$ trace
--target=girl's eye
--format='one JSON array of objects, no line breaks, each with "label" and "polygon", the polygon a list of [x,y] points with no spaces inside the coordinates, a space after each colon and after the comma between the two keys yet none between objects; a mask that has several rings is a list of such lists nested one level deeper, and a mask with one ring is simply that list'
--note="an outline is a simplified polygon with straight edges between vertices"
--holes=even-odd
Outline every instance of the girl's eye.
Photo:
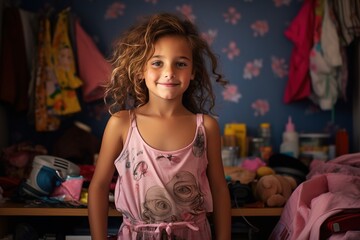
[{"label": "girl's eye", "polygon": [[177,62],[177,66],[182,68],[187,66],[187,63],[183,62],[179,62],[178,64]]},{"label": "girl's eye", "polygon": [[162,66],[162,62],[160,61],[154,61],[156,62],[152,62],[151,66],[152,64],[152,66],[157,67]]}]

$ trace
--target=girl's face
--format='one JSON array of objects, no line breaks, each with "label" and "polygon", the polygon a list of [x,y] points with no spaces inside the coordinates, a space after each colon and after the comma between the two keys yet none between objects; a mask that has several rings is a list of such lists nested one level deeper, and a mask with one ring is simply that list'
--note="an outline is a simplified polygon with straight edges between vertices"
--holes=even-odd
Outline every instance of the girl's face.
[{"label": "girl's face", "polygon": [[181,99],[184,92],[185,92],[194,76],[193,72],[192,51],[188,43],[184,37],[176,36],[165,36],[158,39],[155,44],[155,50],[153,54],[146,64],[144,75],[146,85],[149,90],[149,95],[168,100],[180,98]]}]

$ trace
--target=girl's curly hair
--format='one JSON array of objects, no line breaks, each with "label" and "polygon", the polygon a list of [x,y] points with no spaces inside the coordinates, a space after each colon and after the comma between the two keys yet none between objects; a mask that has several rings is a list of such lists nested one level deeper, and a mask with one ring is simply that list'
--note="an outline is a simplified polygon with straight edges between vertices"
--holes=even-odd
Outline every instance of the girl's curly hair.
[{"label": "girl's curly hair", "polygon": [[222,74],[217,72],[218,63],[216,57],[205,40],[201,36],[197,28],[192,22],[179,16],[168,13],[161,13],[146,17],[141,22],[127,30],[122,35],[114,44],[113,54],[110,58],[113,68],[110,80],[105,86],[105,103],[109,105],[109,112],[112,114],[120,110],[136,108],[147,103],[149,99],[148,90],[142,78],[141,80],[146,63],[150,59],[154,52],[154,43],[161,37],[167,35],[178,35],[186,38],[192,50],[193,58],[193,66],[194,78],[185,92],[183,96],[183,105],[190,111],[194,113],[212,113],[215,103],[215,98],[210,77],[208,71],[210,68],[215,81],[223,85],[227,83],[223,78]]}]

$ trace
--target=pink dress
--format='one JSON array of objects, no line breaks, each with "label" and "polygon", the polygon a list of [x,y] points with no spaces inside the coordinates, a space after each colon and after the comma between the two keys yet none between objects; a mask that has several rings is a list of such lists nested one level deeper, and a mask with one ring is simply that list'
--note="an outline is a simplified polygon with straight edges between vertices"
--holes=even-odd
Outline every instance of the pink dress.
[{"label": "pink dress", "polygon": [[206,138],[202,114],[197,114],[197,129],[193,140],[187,147],[174,151],[160,151],[149,146],[141,137],[136,124],[136,117],[131,110],[130,115],[131,123],[127,138],[120,156],[115,161],[115,165],[119,174],[115,190],[115,202],[116,208],[123,213],[123,222],[119,230],[118,239],[211,239],[211,232],[206,213],[213,211],[212,197],[206,173],[208,162],[206,152]]}]

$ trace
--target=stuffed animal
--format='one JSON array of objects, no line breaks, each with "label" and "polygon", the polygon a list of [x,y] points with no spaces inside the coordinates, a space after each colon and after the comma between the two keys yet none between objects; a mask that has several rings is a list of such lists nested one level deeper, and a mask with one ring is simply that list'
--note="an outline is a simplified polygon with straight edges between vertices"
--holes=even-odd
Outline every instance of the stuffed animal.
[{"label": "stuffed animal", "polygon": [[248,184],[254,181],[256,177],[256,172],[248,170],[242,167],[236,167],[224,166],[224,170],[225,176],[229,177],[233,182],[238,181],[242,184]]},{"label": "stuffed animal", "polygon": [[254,192],[254,198],[261,202],[266,206],[271,207],[279,207],[284,206],[286,202],[289,198],[293,191],[297,186],[297,182],[293,177],[289,176],[282,175],[276,174],[268,175],[263,176],[254,183],[255,184],[253,188]]}]

